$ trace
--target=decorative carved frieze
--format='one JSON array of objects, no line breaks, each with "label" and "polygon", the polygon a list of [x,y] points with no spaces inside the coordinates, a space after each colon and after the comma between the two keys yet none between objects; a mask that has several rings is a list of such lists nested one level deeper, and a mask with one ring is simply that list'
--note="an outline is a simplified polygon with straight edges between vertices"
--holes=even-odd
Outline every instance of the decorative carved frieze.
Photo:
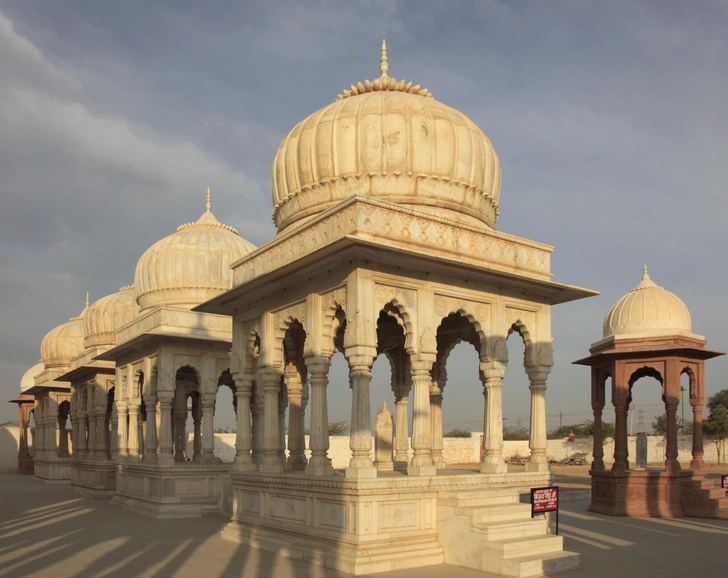
[{"label": "decorative carved frieze", "polygon": [[386,202],[364,197],[351,197],[288,234],[281,235],[257,251],[239,261],[234,269],[234,284],[239,285],[278,268],[346,236],[376,241],[420,253],[427,252],[445,259],[451,259],[546,280],[550,279],[550,257],[551,247],[488,229],[467,225]]}]

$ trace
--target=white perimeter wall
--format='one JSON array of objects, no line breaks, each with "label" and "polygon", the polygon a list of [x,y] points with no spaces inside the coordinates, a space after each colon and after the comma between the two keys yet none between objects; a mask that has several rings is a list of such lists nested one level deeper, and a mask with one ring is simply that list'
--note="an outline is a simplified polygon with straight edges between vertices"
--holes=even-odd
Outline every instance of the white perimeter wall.
[{"label": "white perimeter wall", "polygon": [[[443,454],[446,463],[451,464],[478,463],[480,454],[481,433],[475,431],[470,438],[444,438]],[[0,430],[0,472],[16,472],[18,468],[19,427],[3,426]],[[586,453],[587,462],[592,462],[592,438],[581,438],[570,442],[564,440],[548,440],[547,455],[550,459],[559,461],[575,453]],[[347,467],[351,455],[348,436],[331,436],[329,455],[335,468],[339,469]],[[235,434],[215,434],[215,454],[225,462],[233,462],[235,454]],[[648,436],[648,463],[657,465],[665,461],[665,440],[663,436]],[[515,455],[525,458],[529,457],[528,441],[505,441],[503,456],[507,460]],[[692,440],[690,436],[679,436],[679,462],[687,464],[691,461]],[[717,456],[715,445],[707,442],[704,447],[706,463],[717,463]],[[606,463],[611,463],[614,449],[612,440],[608,440],[604,447],[604,458]],[[633,463],[636,455],[636,437],[629,437],[629,454]],[[188,455],[192,455],[192,434],[189,434]],[[721,462],[725,462],[725,449],[722,449]],[[372,446],[372,457],[375,450]]]}]

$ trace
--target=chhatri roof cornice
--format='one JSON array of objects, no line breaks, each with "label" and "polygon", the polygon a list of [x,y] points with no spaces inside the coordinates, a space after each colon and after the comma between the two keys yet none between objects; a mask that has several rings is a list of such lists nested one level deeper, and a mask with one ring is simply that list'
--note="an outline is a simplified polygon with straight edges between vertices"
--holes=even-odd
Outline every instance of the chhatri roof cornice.
[{"label": "chhatri roof cornice", "polygon": [[504,281],[508,279],[523,288],[530,288],[554,304],[598,294],[597,292],[551,281],[550,264],[550,246],[485,228],[472,226],[371,197],[353,196],[291,231],[280,234],[267,244],[232,265],[234,270],[234,288],[193,309],[213,313],[230,314],[235,300],[254,285],[293,271],[308,261],[314,262],[325,255],[355,244],[372,248],[379,252],[405,252],[410,260],[428,261],[429,266],[448,266],[476,271]]}]

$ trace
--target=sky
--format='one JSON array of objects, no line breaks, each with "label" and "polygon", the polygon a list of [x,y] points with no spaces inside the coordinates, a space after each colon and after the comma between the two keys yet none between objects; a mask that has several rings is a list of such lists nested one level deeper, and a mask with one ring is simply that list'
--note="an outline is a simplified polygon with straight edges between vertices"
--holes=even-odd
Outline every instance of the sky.
[{"label": "sky", "polygon": [[[300,120],[331,102],[349,85],[377,77],[381,38],[387,38],[391,76],[426,86],[436,99],[466,114],[487,134],[499,156],[503,179],[498,230],[555,246],[551,261],[554,280],[601,291],[599,296],[553,307],[555,365],[547,383],[548,428],[591,418],[589,369],[570,363],[587,355],[590,344],[601,339],[603,319],[613,304],[639,282],[645,262],[654,281],[680,297],[691,311],[694,332],[706,336],[709,349],[728,351],[728,194],[728,3],[716,1],[594,2],[366,2],[80,1],[0,0],[0,384],[1,395],[11,400],[25,371],[39,360],[39,345],[46,332],[81,312],[87,290],[92,302],[133,282],[135,264],[147,247],[203,213],[206,187],[212,186],[214,214],[257,246],[272,239],[270,168],[279,143]],[[450,388],[445,387],[444,426],[482,431],[482,399],[474,350],[463,343],[448,362]],[[528,383],[518,358],[524,349],[514,336],[508,340],[511,362],[504,384],[504,425],[528,425]],[[348,419],[350,398],[342,355],[333,360],[329,407],[331,421]],[[661,403],[658,383],[646,377],[634,386],[635,431],[641,418],[647,430]],[[371,413],[385,400],[393,407],[385,359],[375,361]],[[727,387],[728,359],[724,357],[706,362],[707,396]],[[226,390],[217,403],[216,426],[233,426],[231,395]],[[16,418],[15,405],[0,402],[0,423]]]}]

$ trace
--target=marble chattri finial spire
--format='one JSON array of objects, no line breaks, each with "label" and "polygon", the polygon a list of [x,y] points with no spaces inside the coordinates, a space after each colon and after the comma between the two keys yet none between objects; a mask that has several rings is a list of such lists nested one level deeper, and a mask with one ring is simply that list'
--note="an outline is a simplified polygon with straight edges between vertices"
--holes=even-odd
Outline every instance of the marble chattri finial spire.
[{"label": "marble chattri finial spire", "polygon": [[89,292],[87,291],[86,293],[85,306],[88,307],[89,307]]},{"label": "marble chattri finial spire", "polygon": [[206,205],[206,209],[207,211],[211,211],[211,189],[209,185],[207,188]]},{"label": "marble chattri finial spire", "polygon": [[381,55],[380,64],[380,72],[383,77],[388,77],[388,69],[389,69],[387,52],[386,41],[384,38],[382,41]]},{"label": "marble chattri finial spire", "polygon": [[650,279],[649,275],[648,274],[647,266],[645,263],[643,266],[643,280]]}]

